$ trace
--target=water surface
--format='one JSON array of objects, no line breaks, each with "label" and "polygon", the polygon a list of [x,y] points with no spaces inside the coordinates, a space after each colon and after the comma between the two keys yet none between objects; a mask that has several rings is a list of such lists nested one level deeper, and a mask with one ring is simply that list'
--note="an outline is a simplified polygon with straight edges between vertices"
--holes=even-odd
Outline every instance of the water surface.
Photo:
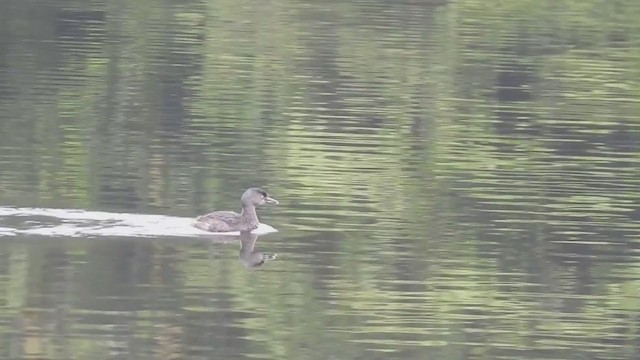
[{"label": "water surface", "polygon": [[[0,358],[87,359],[245,359],[637,359],[640,342],[637,326],[640,307],[640,52],[640,8],[635,1],[344,1],[113,1],[8,0],[0,3],[0,339]],[[260,219],[280,232],[240,239],[207,237],[182,231],[192,217],[213,209],[238,209],[239,195],[249,186],[262,186],[281,202],[278,207],[260,209]]]}]

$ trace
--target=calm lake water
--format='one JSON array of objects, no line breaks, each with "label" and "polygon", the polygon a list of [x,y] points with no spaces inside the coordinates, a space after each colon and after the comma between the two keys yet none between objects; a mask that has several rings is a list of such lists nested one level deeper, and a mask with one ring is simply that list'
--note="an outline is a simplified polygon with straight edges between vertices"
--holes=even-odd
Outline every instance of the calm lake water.
[{"label": "calm lake water", "polygon": [[[357,1],[134,0],[5,0],[0,3],[0,359],[472,359],[639,359],[640,355],[640,7],[637,0],[498,1],[494,0]],[[262,236],[212,237],[190,233],[189,219],[213,209],[239,209],[239,195],[249,186],[263,186],[281,205],[259,209],[261,220],[280,231]]]}]

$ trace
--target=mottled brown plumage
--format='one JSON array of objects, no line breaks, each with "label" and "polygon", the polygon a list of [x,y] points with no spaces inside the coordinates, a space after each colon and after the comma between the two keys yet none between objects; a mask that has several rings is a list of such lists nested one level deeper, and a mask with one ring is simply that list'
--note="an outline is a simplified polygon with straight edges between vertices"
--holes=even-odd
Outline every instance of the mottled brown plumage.
[{"label": "mottled brown plumage", "polygon": [[238,213],[231,211],[216,211],[197,217],[193,225],[199,229],[211,232],[226,232],[239,231],[243,232],[250,231],[257,228],[259,223],[255,207],[266,203],[273,204],[278,204],[278,201],[268,196],[266,192],[259,188],[249,188],[243,194],[241,198],[242,212]]}]

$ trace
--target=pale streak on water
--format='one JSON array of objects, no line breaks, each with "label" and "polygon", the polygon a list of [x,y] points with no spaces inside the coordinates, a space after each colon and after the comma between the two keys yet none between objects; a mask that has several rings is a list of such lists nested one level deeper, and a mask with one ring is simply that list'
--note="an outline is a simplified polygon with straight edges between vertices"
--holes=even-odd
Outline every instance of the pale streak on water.
[{"label": "pale streak on water", "polygon": [[[114,213],[73,209],[27,208],[12,208],[0,207],[0,224],[14,222],[20,222],[20,226],[8,227],[0,227],[0,235],[38,235],[56,237],[62,236],[71,237],[188,237],[201,237],[205,239],[220,235],[227,236],[239,236],[241,232],[209,232],[201,230],[192,226],[194,219],[188,218],[158,215],[123,213]],[[268,224],[260,223],[258,227],[250,232],[260,236],[278,231]]]},{"label": "pale streak on water", "polygon": [[[510,1],[283,1],[87,2],[7,0],[0,7],[0,149],[0,358],[97,359],[217,359],[240,358],[291,359],[638,359],[638,330],[640,257],[640,162],[638,7],[635,0],[542,2]],[[282,204],[260,212],[260,219],[280,232],[240,239],[215,238],[189,227],[192,218],[211,209],[238,209],[238,197],[247,186],[264,186]]]}]

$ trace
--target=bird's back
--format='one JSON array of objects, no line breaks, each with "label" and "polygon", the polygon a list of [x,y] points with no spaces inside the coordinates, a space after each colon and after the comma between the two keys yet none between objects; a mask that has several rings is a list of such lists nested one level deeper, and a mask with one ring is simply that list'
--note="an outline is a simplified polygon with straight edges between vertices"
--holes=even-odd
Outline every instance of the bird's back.
[{"label": "bird's back", "polygon": [[233,211],[214,211],[214,212],[197,217],[195,223],[193,224],[195,227],[205,231],[218,232],[241,231],[242,230],[242,219],[241,215]]}]

